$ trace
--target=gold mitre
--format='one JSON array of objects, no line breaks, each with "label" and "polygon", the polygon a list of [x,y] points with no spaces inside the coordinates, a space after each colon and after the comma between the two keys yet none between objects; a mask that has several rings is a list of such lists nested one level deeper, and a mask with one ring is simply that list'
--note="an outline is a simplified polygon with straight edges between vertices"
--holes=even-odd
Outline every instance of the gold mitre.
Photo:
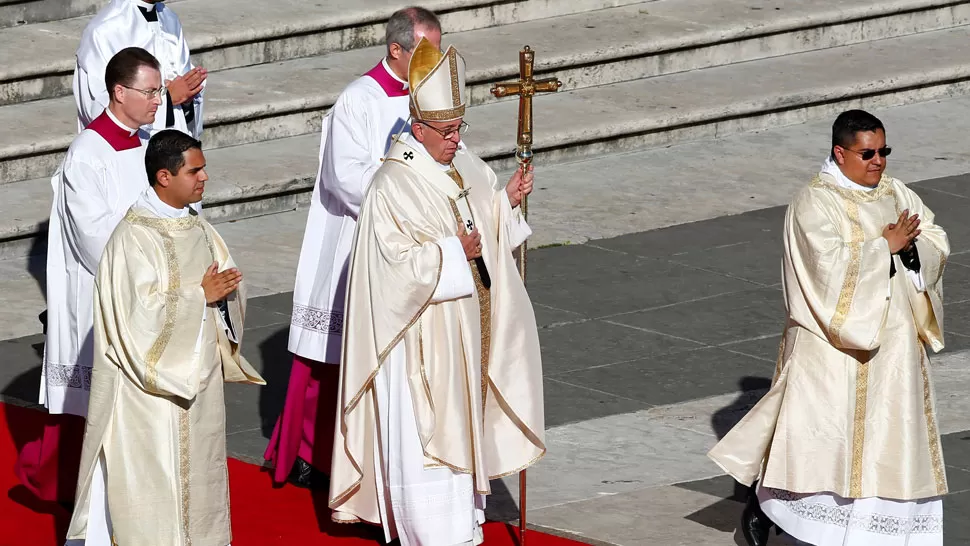
[{"label": "gold mitre", "polygon": [[426,38],[422,37],[414,50],[409,63],[408,77],[411,115],[417,121],[451,121],[464,116],[467,97],[465,85],[465,61],[452,45],[443,53],[431,44]]}]

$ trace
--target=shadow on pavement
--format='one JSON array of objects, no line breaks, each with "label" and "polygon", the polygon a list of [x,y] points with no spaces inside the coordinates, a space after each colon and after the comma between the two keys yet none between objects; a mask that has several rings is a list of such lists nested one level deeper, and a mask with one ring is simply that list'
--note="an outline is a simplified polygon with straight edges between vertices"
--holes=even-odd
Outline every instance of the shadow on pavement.
[{"label": "shadow on pavement", "polygon": [[[747,546],[738,528],[742,510],[749,493],[749,487],[738,483],[729,476],[719,476],[714,478],[678,484],[679,487],[721,498],[722,499],[685,517],[689,520],[724,533],[734,533],[734,542],[740,546]],[[711,426],[719,441],[738,423],[765,394],[771,385],[771,379],[763,377],[747,376],[739,379],[737,397],[729,404],[714,413],[711,419]]]}]

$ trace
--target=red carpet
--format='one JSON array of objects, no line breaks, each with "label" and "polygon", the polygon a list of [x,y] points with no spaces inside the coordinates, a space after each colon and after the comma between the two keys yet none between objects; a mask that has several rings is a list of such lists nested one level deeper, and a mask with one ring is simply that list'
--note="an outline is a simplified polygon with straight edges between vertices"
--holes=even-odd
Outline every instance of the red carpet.
[{"label": "red carpet", "polygon": [[[338,546],[376,545],[383,544],[383,533],[377,528],[365,525],[338,525],[330,522],[325,495],[315,498],[307,491],[293,487],[273,488],[268,473],[257,466],[230,459],[229,466],[234,546],[309,545]],[[13,470],[18,450],[41,426],[41,414],[37,411],[0,403],[0,495],[0,546],[57,546],[62,545],[70,515],[58,505],[39,502],[16,480]],[[516,528],[498,523],[488,523],[485,527],[485,544],[489,546],[513,546],[518,544]],[[577,546],[581,543],[529,530],[527,536],[528,546]]]}]

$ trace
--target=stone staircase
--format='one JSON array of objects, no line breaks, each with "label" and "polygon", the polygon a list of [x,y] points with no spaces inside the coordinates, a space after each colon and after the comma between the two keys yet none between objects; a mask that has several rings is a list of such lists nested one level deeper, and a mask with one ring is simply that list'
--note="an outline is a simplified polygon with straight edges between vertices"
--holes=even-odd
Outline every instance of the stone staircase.
[{"label": "stone staircase", "polygon": [[[626,151],[829,117],[843,108],[892,106],[970,92],[970,65],[965,54],[970,32],[970,0],[815,0],[801,3],[753,0],[431,0],[422,4],[438,13],[446,33],[443,43],[457,45],[467,60],[471,102],[467,143],[498,169],[512,166],[516,100],[495,100],[488,92],[491,83],[517,76],[517,50],[529,43],[537,52],[537,78],[555,74],[565,83],[562,92],[535,98],[535,149],[539,163]],[[293,209],[308,200],[317,165],[320,120],[343,87],[382,57],[383,22],[396,9],[411,2],[379,0],[331,0],[314,4],[298,0],[179,0],[173,7],[182,19],[197,64],[210,69],[206,99],[204,140],[210,175],[205,204],[207,217],[222,221]],[[0,259],[38,251],[50,206],[49,178],[75,134],[74,106],[70,93],[74,49],[90,14],[104,2],[91,0],[0,0],[0,167]]]}]

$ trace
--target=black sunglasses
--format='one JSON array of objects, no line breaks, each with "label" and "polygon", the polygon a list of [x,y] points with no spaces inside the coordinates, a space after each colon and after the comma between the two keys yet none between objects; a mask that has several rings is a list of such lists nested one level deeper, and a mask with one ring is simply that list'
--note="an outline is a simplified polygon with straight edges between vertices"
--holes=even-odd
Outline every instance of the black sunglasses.
[{"label": "black sunglasses", "polygon": [[892,147],[886,146],[877,150],[869,149],[865,149],[861,151],[852,150],[847,148],[842,148],[846,151],[849,151],[860,155],[862,160],[868,161],[874,158],[877,152],[881,158],[888,157],[892,151]]}]

